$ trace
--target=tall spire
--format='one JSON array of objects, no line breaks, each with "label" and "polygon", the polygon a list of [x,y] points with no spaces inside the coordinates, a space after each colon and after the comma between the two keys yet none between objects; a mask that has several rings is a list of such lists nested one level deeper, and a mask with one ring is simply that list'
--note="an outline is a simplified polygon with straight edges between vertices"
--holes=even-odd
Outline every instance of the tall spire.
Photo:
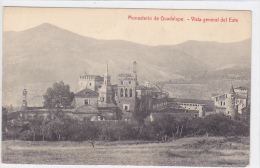
[{"label": "tall spire", "polygon": [[110,85],[110,77],[108,73],[108,62],[107,60],[106,71],[104,77],[104,84],[106,85]]},{"label": "tall spire", "polygon": [[229,93],[232,94],[234,94],[235,93],[232,82],[231,84]]},{"label": "tall spire", "polygon": [[107,60],[106,72],[106,74],[104,75],[108,76],[108,62]]},{"label": "tall spire", "polygon": [[133,66],[133,73],[135,77],[136,83],[137,85],[137,65],[136,61],[134,61]]}]

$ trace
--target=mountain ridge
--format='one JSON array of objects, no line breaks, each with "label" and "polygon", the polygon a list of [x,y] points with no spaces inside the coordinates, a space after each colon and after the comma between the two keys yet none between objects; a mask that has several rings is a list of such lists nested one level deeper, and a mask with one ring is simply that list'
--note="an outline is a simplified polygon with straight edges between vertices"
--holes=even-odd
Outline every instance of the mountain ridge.
[{"label": "mountain ridge", "polygon": [[[177,80],[180,78],[192,78],[198,74],[202,74],[203,72],[214,71],[218,68],[234,62],[234,64],[246,63],[246,67],[250,67],[250,44],[250,40],[234,43],[222,44],[215,42],[204,42],[190,41],[175,45],[164,45],[152,46],[140,44],[123,40],[100,40],[80,35],[50,24],[44,24],[19,32],[3,32],[3,90],[4,104],[12,100],[14,94],[18,96],[13,104],[18,103],[21,89],[26,85],[28,87],[28,91],[40,97],[53,82],[62,80],[66,83],[70,84],[72,90],[77,91],[79,75],[85,71],[89,74],[96,74],[102,76],[105,72],[105,65],[108,60],[109,66],[109,72],[112,76],[112,82],[116,83],[116,75],[122,72],[127,73],[131,73],[132,69],[132,63],[137,60],[138,68],[138,76],[141,83],[148,81],[152,82],[163,81],[170,79]],[[214,58],[216,53],[220,55],[220,60]],[[227,63],[222,61],[223,58],[227,59]],[[227,51],[231,45],[231,51]],[[244,48],[235,46],[246,46]],[[238,56],[241,61],[236,59]],[[215,48],[215,51],[210,51]]]}]

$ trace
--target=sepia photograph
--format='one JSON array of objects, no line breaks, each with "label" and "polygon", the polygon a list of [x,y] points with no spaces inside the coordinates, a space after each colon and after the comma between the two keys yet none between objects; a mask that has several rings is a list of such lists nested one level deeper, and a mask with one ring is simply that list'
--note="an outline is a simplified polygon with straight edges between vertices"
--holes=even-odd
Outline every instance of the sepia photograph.
[{"label": "sepia photograph", "polygon": [[204,167],[245,167],[250,165],[251,70],[252,12],[248,10],[184,10],[162,9],[49,8],[45,7],[3,7],[2,57],[2,134],[1,159],[3,164],[66,165],[120,165],[143,166],[181,166]]}]

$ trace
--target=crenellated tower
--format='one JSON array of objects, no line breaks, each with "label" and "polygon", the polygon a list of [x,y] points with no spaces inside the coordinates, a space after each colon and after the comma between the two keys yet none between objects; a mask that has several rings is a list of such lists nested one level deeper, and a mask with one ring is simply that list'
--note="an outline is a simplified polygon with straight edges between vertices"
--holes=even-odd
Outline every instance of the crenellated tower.
[{"label": "crenellated tower", "polygon": [[231,118],[232,119],[236,119],[237,117],[237,109],[235,103],[235,92],[232,84],[231,84],[229,93],[225,94],[225,103],[226,109],[225,114]]}]

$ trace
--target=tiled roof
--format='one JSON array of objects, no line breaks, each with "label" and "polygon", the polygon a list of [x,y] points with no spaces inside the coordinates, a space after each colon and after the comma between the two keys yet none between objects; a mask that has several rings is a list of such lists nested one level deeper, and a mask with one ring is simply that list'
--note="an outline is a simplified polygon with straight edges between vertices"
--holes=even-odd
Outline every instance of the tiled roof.
[{"label": "tiled roof", "polygon": [[149,89],[146,87],[141,85],[137,85],[136,88],[136,90]]},{"label": "tiled roof", "polygon": [[186,98],[188,99],[182,98],[175,98],[174,100],[176,101],[174,102],[187,103],[202,104],[212,104],[215,102],[213,100],[209,100],[195,99],[190,99]]},{"label": "tiled roof", "polygon": [[84,105],[76,109],[75,110],[76,113],[89,113],[91,114],[95,113],[99,113],[99,111],[93,107],[92,106]]},{"label": "tiled roof", "polygon": [[75,94],[75,97],[82,97],[86,98],[93,97],[98,97],[99,95],[99,93],[87,88],[83,90],[82,90]]}]

